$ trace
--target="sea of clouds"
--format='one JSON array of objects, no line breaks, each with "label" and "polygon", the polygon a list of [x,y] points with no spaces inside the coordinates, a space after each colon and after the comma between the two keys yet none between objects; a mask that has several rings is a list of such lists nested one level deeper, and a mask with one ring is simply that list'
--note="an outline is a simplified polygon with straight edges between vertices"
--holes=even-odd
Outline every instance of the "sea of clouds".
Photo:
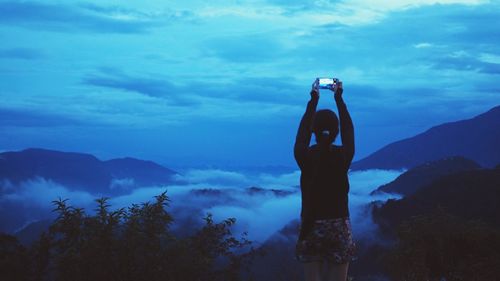
[{"label": "sea of clouds", "polygon": [[[164,186],[149,186],[131,189],[124,195],[112,198],[109,201],[113,209],[129,206],[133,203],[139,203],[154,200],[154,196],[166,191],[170,201],[168,209],[174,216],[175,221],[172,227],[182,232],[183,228],[187,228],[202,224],[203,218],[209,213],[218,221],[228,218],[236,218],[237,222],[233,230],[236,235],[246,232],[251,240],[263,242],[293,220],[299,218],[301,200],[299,184],[300,171],[279,174],[232,171],[216,169],[194,169],[187,170],[176,176],[175,184]],[[60,198],[67,199],[72,206],[85,208],[90,214],[95,207],[95,199],[101,197],[101,194],[92,194],[85,191],[72,189],[46,179],[36,178],[14,186],[6,181],[1,184],[2,192],[0,199],[0,208],[3,213],[0,217],[0,222],[5,231],[14,232],[31,222],[54,216],[52,201]],[[390,182],[403,172],[391,170],[368,170],[351,172],[349,176],[350,180],[350,189],[349,204],[353,231],[356,237],[366,239],[374,236],[377,230],[371,218],[371,213],[368,204],[373,201],[399,197],[394,194],[386,194],[370,195],[371,192],[381,185]]]}]

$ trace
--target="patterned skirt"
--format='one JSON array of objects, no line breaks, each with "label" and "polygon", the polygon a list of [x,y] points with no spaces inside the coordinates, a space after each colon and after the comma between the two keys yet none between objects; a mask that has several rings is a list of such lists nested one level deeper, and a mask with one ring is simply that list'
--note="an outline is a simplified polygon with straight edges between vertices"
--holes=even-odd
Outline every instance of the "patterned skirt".
[{"label": "patterned skirt", "polygon": [[316,220],[312,229],[303,239],[298,241],[296,245],[296,256],[297,260],[304,263],[320,261],[329,261],[337,264],[341,264],[352,261],[354,257],[356,246],[353,241],[351,227],[349,218],[338,218],[334,219]]}]

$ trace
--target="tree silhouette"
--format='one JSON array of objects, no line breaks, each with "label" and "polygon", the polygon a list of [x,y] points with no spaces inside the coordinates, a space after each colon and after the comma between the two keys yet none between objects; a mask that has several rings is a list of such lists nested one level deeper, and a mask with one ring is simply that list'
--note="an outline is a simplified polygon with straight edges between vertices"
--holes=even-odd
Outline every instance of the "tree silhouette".
[{"label": "tree silhouette", "polygon": [[4,281],[31,280],[52,280],[61,281],[72,280],[141,281],[170,280],[174,281],[223,280],[234,281],[248,279],[249,274],[242,274],[249,266],[256,253],[247,237],[235,238],[231,232],[231,227],[237,222],[233,217],[220,222],[215,222],[210,214],[205,217],[205,225],[190,237],[177,237],[171,233],[170,228],[173,218],[167,211],[169,200],[165,192],[155,197],[155,201],[138,204],[133,204],[129,207],[111,211],[107,198],[96,199],[97,206],[93,215],[86,214],[84,209],[69,206],[66,198],[53,201],[57,217],[47,232],[42,234],[36,242],[28,249],[19,244],[15,237],[7,235],[0,235],[0,275]]}]

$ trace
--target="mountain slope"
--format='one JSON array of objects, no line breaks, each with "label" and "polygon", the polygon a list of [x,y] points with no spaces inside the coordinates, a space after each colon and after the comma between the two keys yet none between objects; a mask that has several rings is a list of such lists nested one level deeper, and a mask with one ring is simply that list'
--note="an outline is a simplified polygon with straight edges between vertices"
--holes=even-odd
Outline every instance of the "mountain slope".
[{"label": "mountain slope", "polygon": [[384,204],[380,206],[374,206],[373,211],[374,220],[385,230],[391,232],[403,221],[417,215],[425,215],[433,213],[439,208],[450,214],[463,219],[478,219],[496,226],[500,225],[500,214],[499,210],[500,196],[500,169],[483,169],[477,170],[465,171],[442,177],[435,180],[430,184],[420,189],[412,195],[399,200],[389,200]]},{"label": "mountain slope", "polygon": [[476,162],[462,157],[450,157],[440,160],[426,163],[415,167],[405,172],[399,176],[393,181],[380,187],[372,193],[372,195],[380,192],[393,193],[397,193],[406,196],[413,194],[420,188],[429,184],[434,180],[440,177],[462,171],[479,169],[481,168]]},{"label": "mountain slope", "polygon": [[377,169],[392,169],[411,168],[423,163],[440,159],[452,156],[462,156],[475,161],[485,167],[494,167],[500,163],[500,149],[498,148],[500,143],[500,105],[486,112],[471,119],[448,123],[443,124],[432,128],[423,133],[410,138],[395,142],[386,146],[365,158],[353,163],[351,167],[354,170]]},{"label": "mountain slope", "polygon": [[129,178],[134,179],[134,183],[137,185],[145,185],[164,184],[172,181],[172,177],[175,173],[174,171],[166,168],[154,162],[141,160],[128,157],[126,158],[122,158],[105,161],[103,163],[106,169],[111,175],[114,178],[120,179],[123,178]]},{"label": "mountain slope", "polygon": [[117,159],[106,161],[101,161],[94,156],[89,154],[56,151],[41,149],[27,149],[22,151],[0,153],[0,182],[5,179],[15,185],[27,180],[34,179],[38,177],[53,181],[75,190],[84,190],[93,193],[95,192],[105,194],[118,194],[115,181],[123,179],[128,179],[127,185],[134,185],[163,184],[169,183],[175,172],[153,162],[140,160],[131,158]]}]

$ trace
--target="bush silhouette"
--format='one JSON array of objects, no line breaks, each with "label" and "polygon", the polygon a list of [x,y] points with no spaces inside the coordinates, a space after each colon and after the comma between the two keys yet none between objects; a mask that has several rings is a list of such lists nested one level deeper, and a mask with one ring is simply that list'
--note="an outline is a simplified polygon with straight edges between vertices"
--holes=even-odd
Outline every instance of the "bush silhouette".
[{"label": "bush silhouette", "polygon": [[395,280],[417,281],[422,280],[438,281],[443,280],[455,281],[462,280],[496,280],[500,274],[500,232],[498,228],[492,226],[476,220],[466,220],[446,214],[443,210],[438,210],[432,214],[423,216],[416,216],[400,225],[398,233],[399,242],[387,258],[387,270]]},{"label": "bush silhouette", "polygon": [[173,218],[166,210],[169,200],[166,193],[162,193],[151,203],[133,204],[129,207],[111,211],[107,198],[96,199],[97,207],[93,215],[86,214],[84,209],[70,206],[66,200],[59,199],[53,202],[58,217],[30,248],[26,248],[19,244],[15,237],[8,235],[0,235],[0,275],[4,281],[15,280],[72,280],[141,281],[170,280],[174,281],[207,280],[242,280],[250,277],[244,273],[257,253],[252,247],[251,242],[244,236],[237,238],[232,235],[231,229],[236,219],[230,218],[220,222],[215,222],[210,214],[206,216],[204,226],[191,236],[185,237],[177,237],[171,233],[170,228]]}]

